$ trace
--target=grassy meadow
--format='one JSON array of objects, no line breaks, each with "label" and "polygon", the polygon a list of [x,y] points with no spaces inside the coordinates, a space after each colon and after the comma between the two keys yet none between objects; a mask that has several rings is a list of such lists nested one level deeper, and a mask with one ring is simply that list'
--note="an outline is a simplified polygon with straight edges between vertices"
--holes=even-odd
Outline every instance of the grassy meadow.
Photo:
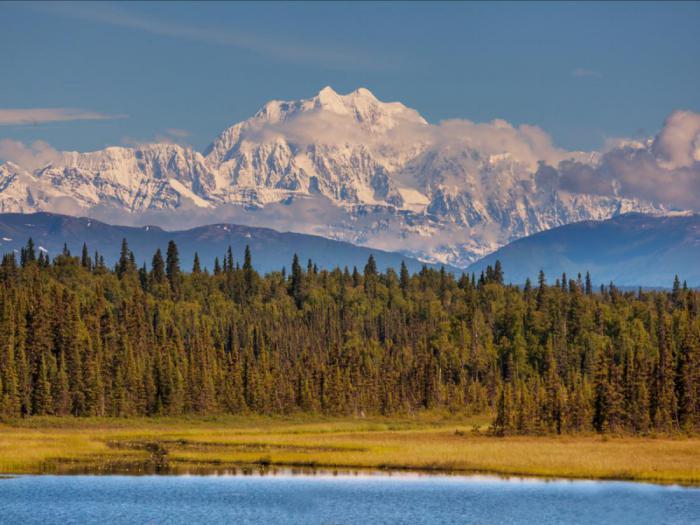
[{"label": "grassy meadow", "polygon": [[333,469],[402,469],[464,473],[632,480],[700,485],[700,437],[623,437],[590,435],[582,436],[493,437],[487,434],[490,417],[463,418],[425,414],[417,417],[376,418],[264,417],[259,416],[182,418],[94,419],[37,417],[0,423],[0,474],[26,473],[123,472],[139,473],[160,472],[183,472],[208,473],[239,469],[268,469],[278,467]]}]

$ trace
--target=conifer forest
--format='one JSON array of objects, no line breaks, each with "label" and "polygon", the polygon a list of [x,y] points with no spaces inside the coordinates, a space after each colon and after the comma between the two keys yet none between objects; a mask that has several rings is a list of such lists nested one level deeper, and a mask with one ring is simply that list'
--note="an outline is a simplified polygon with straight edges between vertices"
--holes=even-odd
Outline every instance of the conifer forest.
[{"label": "conifer forest", "polygon": [[253,253],[226,253],[208,270],[198,260],[182,262],[172,241],[165,255],[156,250],[150,265],[138,266],[125,240],[116,266],[108,268],[99,253],[91,253],[86,245],[77,257],[67,250],[51,259],[29,241],[19,256],[5,254],[0,265],[0,413],[5,419],[35,415],[120,417],[195,414],[283,414],[308,413],[340,415],[409,414],[427,410],[492,415],[493,434],[694,432],[700,428],[700,292],[689,289],[678,278],[667,291],[621,290],[611,284],[594,288],[590,276],[544,276],[520,286],[505,284],[500,262],[481,275],[456,275],[426,267],[412,276],[404,267],[380,273],[372,256],[363,268],[318,269],[312,261],[291,260],[289,268],[260,276],[255,270]]}]

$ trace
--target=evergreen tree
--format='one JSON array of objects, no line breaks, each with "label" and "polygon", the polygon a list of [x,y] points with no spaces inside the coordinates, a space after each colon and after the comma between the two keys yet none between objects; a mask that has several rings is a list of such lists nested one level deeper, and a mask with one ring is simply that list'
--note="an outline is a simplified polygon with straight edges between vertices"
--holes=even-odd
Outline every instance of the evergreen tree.
[{"label": "evergreen tree", "polygon": [[177,246],[174,241],[169,240],[166,256],[166,275],[172,291],[176,299],[179,297],[181,289],[181,279],[179,257]]},{"label": "evergreen tree", "polygon": [[[239,271],[226,253],[226,274],[181,273],[172,247],[169,260],[156,251],[150,273],[143,266],[136,275],[131,251],[123,245],[121,263],[106,269],[101,255],[95,253],[92,272],[83,271],[83,260],[59,254],[51,265],[42,250],[40,264],[28,262],[30,249],[24,248],[22,268],[9,253],[0,262],[0,418],[37,415],[112,416],[247,413],[408,414],[424,409],[494,415],[492,429],[495,434],[588,432],[594,429],[602,433],[697,432],[700,428],[700,292],[680,285],[675,291],[628,292],[611,285],[586,295],[586,285],[562,275],[557,286],[548,286],[541,273],[537,289],[500,284],[496,265],[487,270],[477,287],[475,274],[456,276],[424,266],[414,277],[403,264],[398,276],[391,268],[381,274],[369,259],[363,276],[356,270],[320,270],[312,263],[305,272],[296,256],[288,279],[284,271],[258,276],[248,250]],[[170,278],[176,274],[179,294],[174,293]]]},{"label": "evergreen tree", "polygon": [[408,270],[406,265],[404,261],[402,261],[400,269],[400,287],[404,295],[408,294],[410,283],[410,278]]},{"label": "evergreen tree", "polygon": [[152,260],[150,278],[153,283],[157,284],[161,284],[165,282],[166,278],[165,267],[165,263],[162,256],[160,249],[157,249],[154,255]]},{"label": "evergreen tree", "polygon": [[371,253],[370,255],[364,269],[364,285],[365,293],[372,297],[376,294],[377,276],[377,266],[374,257]]},{"label": "evergreen tree", "polygon": [[674,380],[675,376],[672,351],[666,328],[666,316],[663,301],[659,296],[656,303],[657,325],[656,331],[658,350],[658,359],[656,365],[655,383],[652,401],[652,411],[654,423],[657,428],[668,431],[673,425],[676,414],[677,404]]},{"label": "evergreen tree", "polygon": [[116,267],[116,271],[117,275],[120,279],[124,277],[131,267],[131,255],[126,238],[123,238],[121,243],[120,256]]},{"label": "evergreen tree", "polygon": [[81,266],[87,270],[91,270],[92,268],[92,262],[89,255],[88,249],[86,243],[83,243],[82,251],[81,256]]},{"label": "evergreen tree", "polygon": [[544,272],[540,269],[538,276],[538,287],[537,296],[536,300],[538,309],[542,309],[544,305],[544,301],[546,289],[546,281]]},{"label": "evergreen tree", "polygon": [[231,246],[229,246],[227,250],[227,252],[224,259],[224,271],[228,273],[229,273],[233,272],[234,268],[234,262],[232,250]]},{"label": "evergreen tree", "polygon": [[32,263],[36,262],[36,257],[35,246],[32,238],[30,237],[27,242],[26,246],[22,249],[21,254],[20,263],[23,268]]},{"label": "evergreen tree", "polygon": [[292,269],[290,291],[291,295],[294,299],[297,308],[301,308],[304,300],[304,277],[302,268],[301,268],[297,254],[294,254],[292,264]]},{"label": "evergreen tree", "polygon": [[496,260],[494,267],[493,274],[493,282],[500,284],[504,284],[504,276],[502,266],[500,260]]},{"label": "evergreen tree", "polygon": [[257,274],[253,268],[250,248],[247,244],[245,248],[243,269],[244,285],[244,294],[246,299],[250,299],[255,293],[257,285]]}]

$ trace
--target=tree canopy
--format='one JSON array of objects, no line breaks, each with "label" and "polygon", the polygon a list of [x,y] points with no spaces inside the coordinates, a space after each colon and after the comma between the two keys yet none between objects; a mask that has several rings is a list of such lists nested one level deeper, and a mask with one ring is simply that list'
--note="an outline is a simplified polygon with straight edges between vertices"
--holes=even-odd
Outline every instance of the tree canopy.
[{"label": "tree canopy", "polygon": [[0,416],[12,417],[36,415],[113,416],[243,413],[395,414],[429,410],[492,414],[495,434],[528,433],[694,431],[700,428],[700,294],[677,281],[671,291],[622,291],[611,284],[593,292],[590,277],[571,279],[561,275],[551,286],[542,272],[536,287],[505,285],[500,262],[480,276],[456,275],[426,267],[412,276],[405,267],[380,273],[371,257],[362,273],[355,269],[320,270],[310,261],[305,270],[295,255],[290,268],[262,276],[254,270],[254,254],[247,248],[240,266],[229,249],[211,274],[195,260],[190,274],[181,270],[176,243],[169,244],[165,260],[158,250],[150,263],[138,269],[125,240],[118,263],[110,270],[98,253],[91,257],[86,245],[78,258],[65,251],[52,259],[36,251],[30,239],[17,264],[14,254],[5,255],[0,266]]}]

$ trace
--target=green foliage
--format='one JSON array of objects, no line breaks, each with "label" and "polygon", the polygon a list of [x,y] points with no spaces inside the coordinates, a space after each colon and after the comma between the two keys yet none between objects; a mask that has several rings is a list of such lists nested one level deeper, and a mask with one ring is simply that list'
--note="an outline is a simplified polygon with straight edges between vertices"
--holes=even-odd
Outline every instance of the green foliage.
[{"label": "green foliage", "polygon": [[304,270],[295,255],[289,276],[285,271],[259,276],[249,248],[240,267],[229,250],[211,275],[195,261],[192,274],[182,273],[176,244],[169,244],[166,260],[156,251],[150,268],[137,271],[125,241],[115,270],[105,268],[102,257],[83,248],[81,256],[37,257],[30,241],[18,266],[13,256],[5,256],[0,267],[0,416],[36,415],[113,416],[250,413],[394,414],[434,409],[471,414],[495,413],[494,432],[500,435],[530,433],[696,431],[700,428],[700,294],[676,282],[672,292],[622,292],[611,285],[594,293],[588,276],[569,281],[564,275],[549,287],[544,275],[523,289],[504,284],[500,263],[478,279],[425,268],[411,276],[406,268],[380,273],[371,257],[363,271],[319,270],[311,261]]}]

